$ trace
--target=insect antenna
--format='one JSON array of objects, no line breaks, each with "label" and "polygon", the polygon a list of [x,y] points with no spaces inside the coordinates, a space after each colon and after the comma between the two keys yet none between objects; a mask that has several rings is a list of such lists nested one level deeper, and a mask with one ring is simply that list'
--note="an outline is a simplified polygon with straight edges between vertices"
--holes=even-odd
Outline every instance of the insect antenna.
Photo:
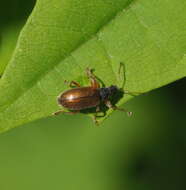
[{"label": "insect antenna", "polygon": [[123,80],[122,85],[120,89],[124,94],[128,94],[132,96],[136,96],[142,94],[141,92],[133,92],[126,90],[124,90],[124,89],[126,82],[126,68],[124,63],[122,62],[120,62],[119,71],[118,71],[120,79],[121,81],[121,69],[123,72],[122,71],[123,75]]}]

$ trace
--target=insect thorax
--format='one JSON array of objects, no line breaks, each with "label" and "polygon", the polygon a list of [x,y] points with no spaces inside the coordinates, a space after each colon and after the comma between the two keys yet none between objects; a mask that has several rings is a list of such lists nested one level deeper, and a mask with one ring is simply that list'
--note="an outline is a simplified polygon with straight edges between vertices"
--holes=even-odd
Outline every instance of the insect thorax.
[{"label": "insect thorax", "polygon": [[116,93],[117,93],[118,89],[117,86],[109,86],[111,87],[101,88],[100,89],[100,96],[102,101],[106,100],[110,97]]}]

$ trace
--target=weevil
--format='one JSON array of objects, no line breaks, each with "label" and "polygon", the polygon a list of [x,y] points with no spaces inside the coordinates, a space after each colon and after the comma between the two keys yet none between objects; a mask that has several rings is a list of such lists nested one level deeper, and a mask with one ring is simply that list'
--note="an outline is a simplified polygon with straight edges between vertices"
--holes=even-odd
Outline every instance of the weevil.
[{"label": "weevil", "polygon": [[[119,110],[125,112],[130,116],[133,112],[129,112],[122,108],[119,108],[111,103],[110,98],[114,95],[120,91],[120,88],[115,85],[112,85],[108,87],[100,87],[100,84],[93,73],[93,70],[87,67],[86,72],[88,78],[89,78],[90,82],[90,86],[86,86],[82,87],[79,83],[75,81],[70,81],[69,86],[73,89],[70,89],[60,94],[57,99],[59,105],[69,110],[69,112],[62,110],[60,110],[54,113],[54,115],[57,115],[61,113],[74,114],[79,113],[80,111],[95,107],[95,114],[93,119],[96,124],[98,123],[97,119],[96,118],[96,113],[100,111],[100,104],[103,103],[109,108],[116,110]],[[121,63],[120,65],[119,71],[120,73]],[[71,87],[75,86],[75,88]]]}]

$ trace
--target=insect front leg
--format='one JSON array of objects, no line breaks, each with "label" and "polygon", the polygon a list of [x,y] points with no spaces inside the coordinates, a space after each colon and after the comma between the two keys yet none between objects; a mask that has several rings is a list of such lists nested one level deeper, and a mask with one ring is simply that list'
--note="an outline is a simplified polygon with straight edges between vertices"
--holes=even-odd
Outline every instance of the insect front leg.
[{"label": "insect front leg", "polygon": [[112,105],[112,103],[108,100],[106,101],[105,102],[105,103],[108,108],[112,108],[113,110],[117,110],[121,111],[126,112],[128,116],[131,116],[132,114],[132,112],[125,110],[127,109],[121,108],[116,107],[118,106]]}]

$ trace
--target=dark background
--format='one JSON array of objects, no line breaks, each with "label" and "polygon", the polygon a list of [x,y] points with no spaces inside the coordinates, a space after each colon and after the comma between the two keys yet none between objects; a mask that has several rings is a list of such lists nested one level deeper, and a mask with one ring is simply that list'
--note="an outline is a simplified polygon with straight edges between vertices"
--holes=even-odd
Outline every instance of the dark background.
[{"label": "dark background", "polygon": [[[43,119],[12,130],[0,135],[0,188],[3,190],[8,190],[12,189],[17,190],[28,189],[26,190],[43,189],[47,190],[56,189],[66,189],[113,190],[117,189],[140,190],[154,190],[161,189],[178,190],[186,189],[185,179],[186,163],[186,91],[186,78],[183,79],[151,92],[137,97],[125,104],[126,108],[134,112],[133,116],[129,118],[124,114],[116,111],[99,127],[93,125],[91,120],[84,115],[68,116],[62,116]],[[34,6],[34,1],[17,0],[7,1],[2,0],[0,8],[0,66],[3,60],[8,61],[14,46],[21,27]],[[10,35],[5,35],[5,31],[9,31]],[[6,48],[2,50],[5,44]]]}]

